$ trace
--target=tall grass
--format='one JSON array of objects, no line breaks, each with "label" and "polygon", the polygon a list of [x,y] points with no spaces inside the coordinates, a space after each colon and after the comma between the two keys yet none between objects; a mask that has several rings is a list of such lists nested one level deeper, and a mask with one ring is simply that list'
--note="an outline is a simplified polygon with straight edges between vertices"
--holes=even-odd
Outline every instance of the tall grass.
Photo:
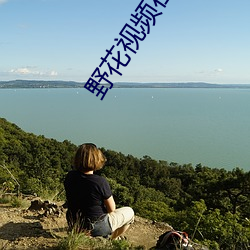
[{"label": "tall grass", "polygon": [[59,241],[59,243],[57,249],[60,250],[82,250],[93,249],[93,241],[84,233],[76,233],[73,229],[68,235],[67,237]]},{"label": "tall grass", "polygon": [[21,197],[17,197],[15,196],[11,198],[10,203],[12,207],[19,208],[28,208],[29,204],[29,201],[26,200]]},{"label": "tall grass", "polygon": [[27,208],[29,205],[29,201],[28,201],[24,199],[20,196],[10,195],[2,195],[4,196],[0,197],[0,204],[4,204],[8,205],[12,207],[19,208]]},{"label": "tall grass", "polygon": [[60,240],[56,249],[59,250],[141,250],[145,249],[144,246],[139,246],[135,247],[131,245],[128,241],[124,240],[112,240],[108,238],[108,239],[101,237],[92,237],[90,236],[88,231],[82,232],[79,233],[79,231],[73,229],[72,231],[68,233],[68,236]]}]

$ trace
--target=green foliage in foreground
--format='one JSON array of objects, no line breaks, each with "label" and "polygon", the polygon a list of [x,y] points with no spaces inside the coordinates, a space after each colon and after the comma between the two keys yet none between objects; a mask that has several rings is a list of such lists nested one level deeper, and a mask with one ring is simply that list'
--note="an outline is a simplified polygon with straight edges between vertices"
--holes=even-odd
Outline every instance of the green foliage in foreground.
[{"label": "green foliage in foreground", "polygon": [[90,238],[86,235],[83,233],[79,233],[81,234],[72,234],[65,238],[60,241],[58,245],[57,250],[141,250],[145,248],[139,246],[135,247],[128,243],[128,241],[124,240],[107,240],[103,238]]},{"label": "green foliage in foreground", "polygon": [[[164,161],[157,161],[145,155],[142,159],[109,150],[102,149],[107,159],[106,166],[98,173],[108,178],[118,206],[129,205],[133,207],[137,215],[154,220],[166,222],[178,230],[186,231],[194,240],[208,244],[213,249],[229,250],[234,249],[249,249],[250,243],[250,172],[244,172],[241,168],[236,168],[231,171],[206,167],[199,164],[194,167],[190,164],[181,165]],[[63,181],[67,172],[71,167],[72,159],[76,149],[75,145],[66,140],[62,142],[25,132],[15,125],[0,118],[0,198],[4,199],[1,194],[20,190],[23,194],[36,194],[43,197],[51,197],[51,199],[63,199]]]},{"label": "green foliage in foreground", "polygon": [[81,233],[77,233],[73,230],[74,231],[69,232],[68,236],[60,240],[56,249],[59,250],[141,250],[145,248],[139,246],[135,247],[131,245],[128,241],[124,240],[115,240],[107,239],[100,237],[93,238],[88,236],[88,234],[83,232]]}]

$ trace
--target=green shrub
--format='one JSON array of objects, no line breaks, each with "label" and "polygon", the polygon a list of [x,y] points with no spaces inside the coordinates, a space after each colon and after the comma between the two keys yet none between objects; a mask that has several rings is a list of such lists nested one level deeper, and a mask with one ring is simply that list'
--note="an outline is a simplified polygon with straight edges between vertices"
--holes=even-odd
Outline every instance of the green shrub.
[{"label": "green shrub", "polygon": [[11,197],[3,196],[1,197],[0,198],[0,204],[7,204],[11,202]]},{"label": "green shrub", "polygon": [[12,207],[19,208],[27,208],[28,206],[28,201],[23,199],[20,197],[18,197],[14,196],[13,198],[12,196],[10,203]]},{"label": "green shrub", "polygon": [[57,249],[60,250],[80,250],[89,249],[93,249],[93,241],[84,233],[77,233],[73,230],[70,232],[69,232],[68,236],[60,241],[59,242]]},{"label": "green shrub", "polygon": [[143,201],[141,202],[137,202],[133,207],[136,214],[142,217],[149,219],[160,221],[166,221],[166,216],[172,213],[172,210],[166,203],[158,201],[159,202],[147,201]]}]

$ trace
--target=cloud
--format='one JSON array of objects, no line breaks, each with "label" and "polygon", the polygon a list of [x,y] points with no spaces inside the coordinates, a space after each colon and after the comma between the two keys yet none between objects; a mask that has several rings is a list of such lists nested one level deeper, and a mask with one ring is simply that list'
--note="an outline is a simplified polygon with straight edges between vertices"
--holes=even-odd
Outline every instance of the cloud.
[{"label": "cloud", "polygon": [[53,70],[50,72],[51,77],[52,76],[57,76],[58,74],[59,73]]},{"label": "cloud", "polygon": [[20,68],[16,69],[12,69],[9,71],[10,73],[25,74],[29,74],[32,72],[27,68]]},{"label": "cloud", "polygon": [[217,75],[223,73],[223,69],[219,68],[212,70],[207,70],[199,71],[198,73],[200,74],[214,76],[212,75]]},{"label": "cloud", "polygon": [[0,0],[0,5],[3,4],[9,0]]},{"label": "cloud", "polygon": [[223,72],[223,69],[219,68],[214,70],[216,73],[220,73]]},{"label": "cloud", "polygon": [[28,67],[24,67],[12,69],[8,71],[9,73],[18,75],[35,76],[45,76],[43,77],[52,76],[57,76],[58,74],[58,72],[54,70],[48,71],[42,71],[36,70],[36,67],[32,67],[26,66]]}]

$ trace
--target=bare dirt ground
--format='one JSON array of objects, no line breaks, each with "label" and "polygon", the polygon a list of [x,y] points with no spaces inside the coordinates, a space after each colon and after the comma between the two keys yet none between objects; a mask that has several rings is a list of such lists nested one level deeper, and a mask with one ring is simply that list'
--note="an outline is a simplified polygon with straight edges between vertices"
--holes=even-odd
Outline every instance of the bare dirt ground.
[{"label": "bare dirt ground", "polygon": [[[54,249],[60,239],[67,236],[67,225],[65,217],[65,210],[59,215],[52,215],[46,216],[42,215],[44,211],[33,211],[26,209],[11,208],[5,205],[0,205],[0,249],[4,249],[8,250],[13,249],[36,249],[40,250],[45,249]],[[159,236],[170,228],[167,224],[159,223],[154,223],[151,221],[136,216],[134,223],[126,233],[127,240],[135,246],[145,246],[145,249],[149,249],[150,247],[155,246],[157,240]]]}]

